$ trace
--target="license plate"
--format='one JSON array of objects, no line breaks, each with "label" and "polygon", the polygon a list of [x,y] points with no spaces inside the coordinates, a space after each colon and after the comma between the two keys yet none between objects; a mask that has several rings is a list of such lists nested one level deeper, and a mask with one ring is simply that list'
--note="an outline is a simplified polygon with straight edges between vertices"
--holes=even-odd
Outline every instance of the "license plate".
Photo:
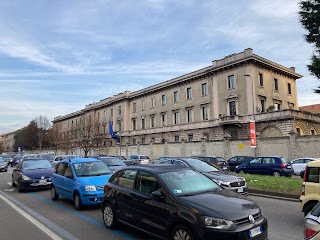
[{"label": "license plate", "polygon": [[47,182],[47,180],[39,180],[39,183],[42,184],[46,184]]},{"label": "license plate", "polygon": [[240,188],[236,190],[238,191],[236,192],[240,193],[244,192],[243,188]]},{"label": "license plate", "polygon": [[289,165],[288,164],[287,168],[290,169],[293,167]]},{"label": "license plate", "polygon": [[250,238],[251,238],[262,233],[262,229],[260,225],[259,227],[254,228],[250,230],[249,231]]}]

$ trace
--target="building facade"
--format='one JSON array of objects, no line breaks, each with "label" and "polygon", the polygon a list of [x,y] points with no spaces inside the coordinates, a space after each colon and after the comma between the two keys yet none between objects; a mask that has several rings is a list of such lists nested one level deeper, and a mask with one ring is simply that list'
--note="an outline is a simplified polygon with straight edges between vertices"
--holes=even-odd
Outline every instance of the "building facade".
[{"label": "building facade", "polygon": [[286,136],[293,131],[297,131],[301,134],[309,134],[316,135],[320,133],[320,118],[315,114],[298,111],[296,80],[303,76],[296,73],[294,67],[288,68],[254,54],[252,49],[248,48],[242,52],[230,55],[220,60],[214,60],[210,66],[135,92],[127,91],[88,105],[82,110],[62,116],[55,117],[53,122],[56,129],[65,135],[69,132],[82,127],[84,122],[93,122],[97,124],[96,130],[101,138],[101,147],[115,146],[116,142],[109,135],[109,119],[112,124],[113,129],[120,138],[120,145],[141,145],[153,143],[189,142],[204,141],[212,141],[226,139],[249,139],[249,120],[255,120],[257,134],[261,137],[273,137]]}]

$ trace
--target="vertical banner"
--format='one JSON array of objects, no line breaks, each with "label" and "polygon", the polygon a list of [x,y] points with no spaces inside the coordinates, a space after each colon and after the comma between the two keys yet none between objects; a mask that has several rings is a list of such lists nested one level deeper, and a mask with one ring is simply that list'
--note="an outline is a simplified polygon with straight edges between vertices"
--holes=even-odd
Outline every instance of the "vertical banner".
[{"label": "vertical banner", "polygon": [[256,138],[255,125],[255,121],[251,120],[250,121],[250,145],[252,148],[256,148]]}]

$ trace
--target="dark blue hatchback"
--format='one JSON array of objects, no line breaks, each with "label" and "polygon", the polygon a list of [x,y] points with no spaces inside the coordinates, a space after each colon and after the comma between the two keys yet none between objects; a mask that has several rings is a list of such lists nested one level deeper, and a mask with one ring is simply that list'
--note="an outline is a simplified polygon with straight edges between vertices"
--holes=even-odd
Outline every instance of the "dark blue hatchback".
[{"label": "dark blue hatchback", "polygon": [[51,186],[52,177],[53,175],[54,169],[51,163],[46,159],[35,159],[31,158],[29,159],[25,159],[21,160],[13,171],[12,176],[12,185],[14,188],[16,185],[19,191],[20,192],[27,189],[32,189],[47,188]]},{"label": "dark blue hatchback", "polygon": [[235,172],[243,174],[243,173],[254,174],[268,175],[277,176],[286,176],[288,177],[293,175],[294,171],[292,167],[291,163],[287,158],[278,156],[262,156],[254,159],[246,163],[236,166]]}]

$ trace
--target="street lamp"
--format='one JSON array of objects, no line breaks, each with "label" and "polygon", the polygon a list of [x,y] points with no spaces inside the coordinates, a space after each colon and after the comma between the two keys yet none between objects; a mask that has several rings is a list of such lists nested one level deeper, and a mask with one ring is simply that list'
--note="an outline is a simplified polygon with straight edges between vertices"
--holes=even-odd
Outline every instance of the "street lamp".
[{"label": "street lamp", "polygon": [[255,158],[257,157],[256,144],[256,139],[255,122],[256,122],[255,113],[254,89],[254,81],[251,75],[247,74],[243,75],[246,77],[250,77],[252,81],[252,113],[253,121],[250,121],[250,144],[254,149],[254,154]]}]

